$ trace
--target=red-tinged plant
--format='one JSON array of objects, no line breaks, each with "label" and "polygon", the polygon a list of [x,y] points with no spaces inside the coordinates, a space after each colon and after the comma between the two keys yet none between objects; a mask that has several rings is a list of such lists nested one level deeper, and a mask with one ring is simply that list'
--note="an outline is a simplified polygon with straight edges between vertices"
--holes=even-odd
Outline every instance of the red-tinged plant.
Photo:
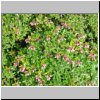
[{"label": "red-tinged plant", "polygon": [[74,52],[74,50],[75,52],[74,47],[69,47],[68,50],[68,52]]},{"label": "red-tinged plant", "polygon": [[52,76],[50,75],[46,75],[46,79],[49,81],[50,81]]},{"label": "red-tinged plant", "polygon": [[25,70],[25,67],[21,67],[20,70],[20,72],[25,72],[26,68]]},{"label": "red-tinged plant", "polygon": [[43,64],[42,67],[42,69],[45,69],[46,68],[46,64]]},{"label": "red-tinged plant", "polygon": [[60,58],[60,54],[56,53],[58,54],[55,54],[55,58],[58,59]]}]

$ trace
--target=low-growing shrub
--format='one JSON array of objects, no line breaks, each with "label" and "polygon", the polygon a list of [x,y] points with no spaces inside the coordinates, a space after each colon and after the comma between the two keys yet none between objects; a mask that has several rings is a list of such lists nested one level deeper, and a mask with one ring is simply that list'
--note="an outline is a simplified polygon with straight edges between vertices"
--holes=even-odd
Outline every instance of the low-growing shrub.
[{"label": "low-growing shrub", "polygon": [[96,14],[2,14],[2,85],[5,86],[35,86],[39,85],[48,86],[96,86],[98,85],[98,15]]}]

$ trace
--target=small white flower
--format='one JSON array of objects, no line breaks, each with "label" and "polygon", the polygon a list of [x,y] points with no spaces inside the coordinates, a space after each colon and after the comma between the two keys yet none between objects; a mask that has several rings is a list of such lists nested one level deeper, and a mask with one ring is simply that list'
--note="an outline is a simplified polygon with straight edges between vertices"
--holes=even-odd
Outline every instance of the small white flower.
[{"label": "small white flower", "polygon": [[63,61],[64,60],[68,62],[70,62],[69,56],[68,58],[65,54],[63,57]]},{"label": "small white flower", "polygon": [[46,77],[48,81],[51,80],[52,75],[51,77],[51,75],[46,75]]},{"label": "small white flower", "polygon": [[36,69],[35,67],[33,70],[33,74],[36,70]]},{"label": "small white flower", "polygon": [[20,70],[20,72],[24,72],[25,71],[25,67],[21,67]]},{"label": "small white flower", "polygon": [[69,47],[68,50],[68,52],[74,52],[75,51],[73,47]]},{"label": "small white flower", "polygon": [[84,47],[88,49],[89,48],[89,44],[85,44]]},{"label": "small white flower", "polygon": [[66,28],[69,28],[69,25],[65,23],[62,23],[60,24]]},{"label": "small white flower", "polygon": [[25,42],[28,43],[29,41],[28,37],[27,39],[26,37]]},{"label": "small white flower", "polygon": [[15,68],[16,67],[20,64],[19,63],[17,60],[14,64]]},{"label": "small white flower", "polygon": [[48,41],[50,40],[50,36],[48,35],[46,38],[47,42]]},{"label": "small white flower", "polygon": [[16,28],[16,34],[20,34],[19,28]]},{"label": "small white flower", "polygon": [[57,59],[61,58],[60,57],[60,54],[56,54],[55,57]]},{"label": "small white flower", "polygon": [[82,49],[79,50],[81,54],[82,52],[83,54],[83,50]]},{"label": "small white flower", "polygon": [[77,40],[75,43],[76,46],[79,46],[80,44],[79,40],[78,42]]},{"label": "small white flower", "polygon": [[92,60],[96,60],[95,59],[96,54],[92,53],[91,52],[89,56]]},{"label": "small white flower", "polygon": [[46,68],[46,64],[43,64],[42,67],[42,69],[45,69]]},{"label": "small white flower", "polygon": [[35,21],[31,21],[33,22],[30,22],[31,27],[32,26],[36,26],[36,22]]},{"label": "small white flower", "polygon": [[82,63],[83,62],[77,61],[77,65],[79,65],[79,67]]},{"label": "small white flower", "polygon": [[27,49],[33,50],[37,50],[36,49],[34,46],[31,46]]},{"label": "small white flower", "polygon": [[75,62],[74,61],[70,61],[70,64],[75,65]]},{"label": "small white flower", "polygon": [[27,71],[25,71],[25,76],[29,76],[31,74]]}]

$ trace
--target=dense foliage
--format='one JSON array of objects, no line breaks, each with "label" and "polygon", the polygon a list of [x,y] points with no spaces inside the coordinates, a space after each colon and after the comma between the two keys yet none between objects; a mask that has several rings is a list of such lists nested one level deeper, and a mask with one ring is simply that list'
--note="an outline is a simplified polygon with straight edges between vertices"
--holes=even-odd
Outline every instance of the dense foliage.
[{"label": "dense foliage", "polygon": [[98,85],[98,15],[96,14],[2,14],[2,85],[5,86],[35,86],[39,85],[48,86],[96,86]]}]

